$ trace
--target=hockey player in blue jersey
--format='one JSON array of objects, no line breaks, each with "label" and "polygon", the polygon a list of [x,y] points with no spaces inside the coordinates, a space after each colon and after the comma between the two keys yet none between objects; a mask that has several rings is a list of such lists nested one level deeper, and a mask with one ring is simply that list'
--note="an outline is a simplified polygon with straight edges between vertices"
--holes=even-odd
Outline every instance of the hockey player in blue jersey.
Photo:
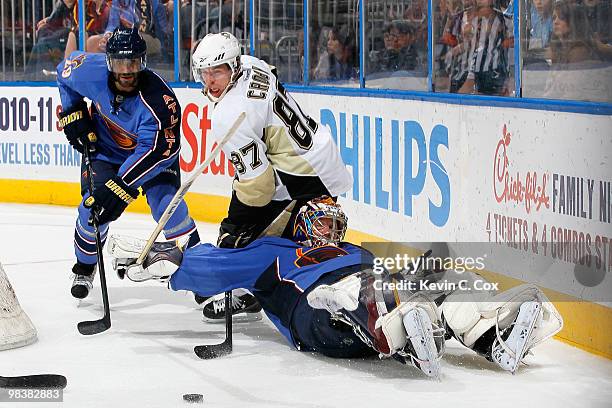
[{"label": "hockey player in blue jersey", "polygon": [[474,283],[484,279],[475,273],[424,269],[415,266],[391,275],[385,269],[375,272],[372,254],[363,248],[342,241],[346,228],[347,218],[337,204],[328,199],[311,200],[299,210],[294,226],[294,241],[275,237],[259,238],[243,249],[226,249],[204,244],[182,251],[173,243],[156,243],[142,266],[131,266],[142,250],[145,241],[123,237],[111,237],[109,251],[120,267],[128,268],[126,275],[135,280],[170,278],[170,287],[175,290],[190,290],[203,295],[240,287],[250,289],[279,331],[299,350],[314,351],[333,357],[362,357],[378,353],[382,357],[392,357],[401,362],[410,362],[429,376],[438,376],[440,372],[439,358],[443,351],[444,336],[453,338],[507,370],[513,373],[529,350],[561,329],[562,319],[543,293],[533,285],[520,285],[500,293],[483,291],[479,294],[461,290],[422,290],[417,282],[455,282],[458,278],[472,283],[467,286],[477,287]]},{"label": "hockey player in blue jersey", "polygon": [[[94,230],[90,223],[92,207],[97,211],[102,241],[106,239],[109,223],[119,218],[130,202],[137,198],[141,186],[155,220],[159,219],[180,185],[179,163],[181,108],[173,91],[157,74],[146,68],[146,43],[136,29],[117,28],[107,43],[106,55],[76,51],[58,66],[57,82],[62,103],[61,123],[69,143],[82,154],[85,145],[90,149],[93,174],[88,174],[86,167],[82,165],[81,180],[82,201],[79,206],[74,236],[74,247],[77,260],[72,270],[75,275],[71,291],[75,298],[85,298],[89,293],[95,273],[96,255]],[[195,223],[189,215],[186,203],[182,202],[164,228],[165,238],[180,240],[191,246],[199,241]],[[93,177],[94,187],[93,196],[89,197],[89,177]],[[91,109],[87,107],[84,97],[92,100]]]}]

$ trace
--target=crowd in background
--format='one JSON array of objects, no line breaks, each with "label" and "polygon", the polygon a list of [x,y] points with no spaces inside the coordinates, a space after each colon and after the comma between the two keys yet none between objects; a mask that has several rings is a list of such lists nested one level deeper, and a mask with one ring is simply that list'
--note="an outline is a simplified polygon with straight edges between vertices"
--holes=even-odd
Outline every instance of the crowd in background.
[{"label": "crowd in background", "polygon": [[[432,84],[434,92],[512,96],[516,93],[515,74],[514,1],[521,1],[521,44],[523,96],[611,101],[612,24],[610,18],[610,0],[433,0],[433,19]],[[363,76],[367,87],[419,90],[428,90],[428,0],[374,0],[365,2],[365,20],[360,23],[359,2],[349,0],[309,1],[309,56],[304,55],[303,1],[254,0],[255,55],[278,67],[281,81],[291,83],[303,83],[307,79],[311,85],[360,86],[360,44],[364,44]],[[103,53],[109,33],[117,26],[138,26],[146,40],[150,65],[168,79],[174,80],[174,53],[179,52],[180,80],[190,80],[190,53],[197,41],[209,32],[229,31],[238,37],[249,53],[251,26],[249,0],[85,0],[85,50]],[[11,6],[20,8],[19,2],[0,0],[2,4],[2,80],[50,80],[56,64],[79,47],[78,0],[35,1],[16,11],[13,25]],[[174,49],[174,2],[178,8],[179,34],[179,49]],[[366,37],[360,42],[361,31]]]}]

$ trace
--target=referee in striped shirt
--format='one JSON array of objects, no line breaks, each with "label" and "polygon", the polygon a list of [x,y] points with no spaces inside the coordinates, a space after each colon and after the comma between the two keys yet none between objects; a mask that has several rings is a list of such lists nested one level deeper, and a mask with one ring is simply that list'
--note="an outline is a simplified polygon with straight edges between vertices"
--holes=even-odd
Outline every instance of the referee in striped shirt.
[{"label": "referee in striped shirt", "polygon": [[493,7],[493,0],[477,0],[477,14],[471,19],[472,35],[469,52],[469,62],[467,79],[458,93],[474,93],[490,95],[507,95],[508,65],[507,47],[508,39],[508,30],[503,13]]}]

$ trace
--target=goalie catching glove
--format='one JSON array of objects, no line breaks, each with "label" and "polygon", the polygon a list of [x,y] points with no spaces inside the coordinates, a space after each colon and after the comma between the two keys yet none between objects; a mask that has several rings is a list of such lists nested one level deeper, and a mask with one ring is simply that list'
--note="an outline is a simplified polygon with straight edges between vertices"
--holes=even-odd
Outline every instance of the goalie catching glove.
[{"label": "goalie catching glove", "polygon": [[147,244],[146,240],[120,235],[111,235],[107,246],[109,255],[113,258],[113,267],[116,271],[121,279],[126,275],[131,281],[140,282],[152,279],[164,281],[168,279],[179,267],[181,263],[183,255],[183,248],[177,241],[159,242],[155,242],[146,257],[142,265],[135,264],[138,258]]},{"label": "goalie catching glove", "polygon": [[93,122],[85,102],[81,101],[72,108],[66,111],[60,113],[60,124],[63,128],[64,132],[69,143],[74,149],[81,153],[84,153],[84,146],[88,144],[90,151],[94,151],[93,144],[97,139],[94,129]]},{"label": "goalie catching glove", "polygon": [[97,217],[98,225],[102,225],[115,220],[119,218],[128,205],[137,198],[139,193],[137,189],[129,186],[119,177],[114,177],[106,181],[103,186],[98,187],[94,190],[93,195],[87,198],[84,203],[84,207],[93,209]]}]

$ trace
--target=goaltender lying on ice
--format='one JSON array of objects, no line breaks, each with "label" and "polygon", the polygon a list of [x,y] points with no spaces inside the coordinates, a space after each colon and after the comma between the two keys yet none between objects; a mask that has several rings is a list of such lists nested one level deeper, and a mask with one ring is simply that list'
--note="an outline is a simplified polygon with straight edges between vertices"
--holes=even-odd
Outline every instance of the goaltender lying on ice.
[{"label": "goaltender lying on ice", "polygon": [[[429,376],[438,377],[441,369],[440,358],[444,350],[444,341],[452,337],[504,369],[514,373],[529,350],[559,331],[563,324],[561,316],[540,290],[532,285],[521,285],[500,293],[491,291],[469,292],[449,288],[459,286],[449,284],[462,280],[487,282],[472,272],[459,274],[454,271],[403,271],[392,275],[388,272],[373,273],[373,255],[361,247],[343,241],[348,220],[339,205],[327,197],[310,201],[300,209],[295,221],[293,240],[271,237],[257,239],[245,248],[235,249],[218,248],[210,244],[203,244],[183,250],[173,242],[155,243],[142,265],[134,265],[144,246],[145,240],[116,236],[111,238],[109,247],[116,269],[124,269],[130,279],[138,281],[149,279],[169,280],[172,290],[188,290],[206,296],[239,288],[251,290],[275,326],[297,350],[318,352],[328,356],[344,358],[361,357],[378,354],[382,358],[392,357],[405,364],[410,363]],[[432,290],[409,289],[408,282],[446,282]],[[391,282],[406,282],[401,289],[389,290],[384,287]]]}]

